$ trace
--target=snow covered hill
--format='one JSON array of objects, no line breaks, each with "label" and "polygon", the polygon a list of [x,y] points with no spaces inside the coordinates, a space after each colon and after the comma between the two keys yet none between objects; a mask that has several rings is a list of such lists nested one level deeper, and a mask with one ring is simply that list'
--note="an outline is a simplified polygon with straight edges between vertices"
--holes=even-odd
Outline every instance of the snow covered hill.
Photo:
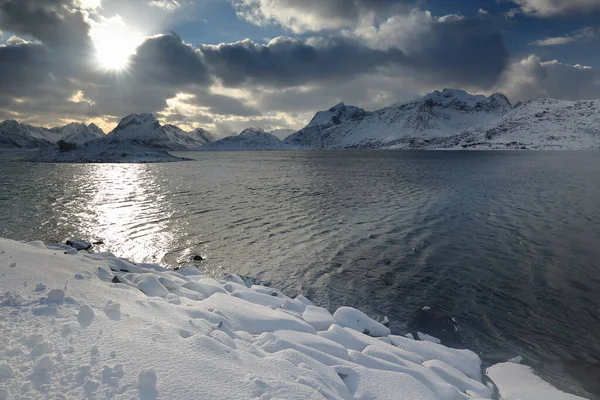
[{"label": "snow covered hill", "polygon": [[177,157],[169,154],[167,150],[158,148],[146,147],[137,143],[129,142],[125,141],[121,142],[104,142],[102,138],[95,141],[89,142],[82,147],[78,147],[69,151],[62,151],[57,148],[43,150],[23,158],[24,161],[48,163],[152,163],[184,161],[189,159]]},{"label": "snow covered hill", "polygon": [[[178,127],[170,124],[162,125],[158,121],[153,114],[146,113],[142,114],[133,114],[126,117],[121,120],[116,128],[106,136],[106,143],[129,142],[146,147],[167,150],[195,150],[210,141],[209,137],[210,133],[201,129],[189,133],[184,131]],[[102,143],[93,143],[96,145]]]},{"label": "snow covered hill", "polygon": [[189,132],[186,134],[194,138],[203,144],[206,144],[211,142],[215,140],[215,136],[210,132],[202,128],[197,128],[193,131]]},{"label": "snow covered hill", "polygon": [[492,149],[587,149],[600,148],[600,100],[588,101],[565,101],[546,99],[539,99],[525,102],[497,120],[485,125],[468,129],[436,147],[443,148]]},{"label": "snow covered hill", "polygon": [[282,142],[274,135],[266,132],[260,128],[247,128],[238,135],[226,137],[203,146],[200,150],[207,151],[242,151],[275,150],[280,150],[284,149]]},{"label": "snow covered hill", "polygon": [[582,398],[559,391],[541,379],[527,366],[506,362],[482,371],[480,358],[473,352],[391,334],[390,330],[353,307],[341,307],[332,314],[301,295],[292,298],[273,288],[248,283],[232,273],[217,280],[205,275],[195,266],[173,271],[151,264],[136,264],[107,252],[91,253],[60,244],[46,245],[41,242],[22,243],[0,238],[0,399],[218,399],[355,400],[363,399],[398,400],[459,400],[496,398],[488,377],[494,381],[502,399],[582,400]]},{"label": "snow covered hill", "polygon": [[44,151],[27,158],[28,161],[39,162],[126,162],[161,162],[180,161],[184,159],[167,154],[169,150],[179,150],[197,147],[201,145],[199,141],[191,137],[187,137],[179,128],[172,126],[162,127],[152,114],[132,114],[122,119],[114,130],[108,134],[66,151],[57,148],[52,151]]},{"label": "snow covered hill", "polygon": [[74,144],[78,146],[84,145],[86,143],[98,139],[103,138],[105,135],[101,128],[92,123],[88,125],[81,123],[71,123],[65,126],[57,128],[51,128],[50,131],[53,131],[62,135],[61,138],[65,142]]},{"label": "snow covered hill", "polygon": [[[146,113],[140,114],[132,114],[125,117],[120,121],[116,128],[99,141],[93,143],[94,146],[105,146],[109,144],[128,143],[150,148],[163,149],[171,149],[174,144],[166,130],[163,128],[153,114]],[[172,136],[175,134],[170,130]]]},{"label": "snow covered hill", "polygon": [[94,124],[87,125],[80,123],[71,123],[61,127],[49,128],[37,127],[20,123],[14,120],[6,120],[0,124],[0,149],[5,148],[42,148],[51,146],[61,140],[78,145],[100,138],[104,136],[104,132]]},{"label": "snow covered hill", "polygon": [[7,120],[0,123],[0,149],[13,149],[24,148],[28,149],[37,148],[42,148],[52,146],[52,142],[43,136],[42,128],[39,128],[24,124],[22,124],[14,120]]},{"label": "snow covered hill", "polygon": [[167,124],[162,126],[172,143],[168,145],[171,150],[195,150],[204,145],[212,141],[210,132],[203,129],[199,128],[191,132],[187,132],[174,125]]},{"label": "snow covered hill", "polygon": [[353,106],[347,106],[343,103],[340,103],[328,110],[318,112],[306,127],[285,138],[284,144],[299,148],[308,148],[313,149],[338,147],[341,138],[351,130],[370,114],[364,110]]},{"label": "snow covered hill", "polygon": [[445,89],[441,92],[436,91],[416,100],[402,104],[396,104],[383,109],[371,112],[341,103],[327,111],[318,112],[306,127],[287,138],[284,143],[299,148],[384,148],[410,142],[416,138],[421,139],[445,137],[456,134],[470,127],[482,125],[492,122],[513,109],[505,95],[497,93],[488,97],[471,95],[461,90]]}]

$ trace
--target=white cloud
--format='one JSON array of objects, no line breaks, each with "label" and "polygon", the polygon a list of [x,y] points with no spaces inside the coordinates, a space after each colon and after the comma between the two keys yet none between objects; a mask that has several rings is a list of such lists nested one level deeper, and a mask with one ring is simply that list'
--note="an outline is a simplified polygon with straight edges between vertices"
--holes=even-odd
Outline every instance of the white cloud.
[{"label": "white cloud", "polygon": [[85,97],[85,93],[81,90],[77,90],[68,100],[73,103],[86,103],[90,105],[91,106],[95,105],[95,102]]},{"label": "white cloud", "polygon": [[459,14],[450,14],[448,15],[442,16],[438,18],[437,19],[438,22],[442,23],[454,21],[460,21],[465,19],[465,17]]},{"label": "white cloud", "polygon": [[347,35],[356,35],[363,39],[368,45],[374,48],[383,49],[397,48],[402,50],[406,53],[410,53],[418,49],[423,46],[423,38],[431,29],[435,21],[430,12],[415,9],[408,14],[402,14],[391,17],[384,21],[378,26],[363,26],[351,32],[346,32]]},{"label": "white cloud", "polygon": [[321,0],[231,0],[235,7],[238,16],[254,24],[262,26],[270,24],[276,24],[295,33],[301,33],[312,31],[352,29],[358,26],[365,26],[372,25],[393,15],[409,12],[412,8],[412,2],[405,3],[394,0],[329,0],[325,1]]},{"label": "white cloud", "polygon": [[80,6],[79,7],[90,10],[95,10],[101,8],[103,3],[103,0],[79,0],[75,3]]},{"label": "white cloud", "polygon": [[514,63],[506,71],[501,82],[495,89],[505,94],[513,101],[535,98],[550,98],[571,100],[600,99],[600,71],[591,67],[577,64],[573,65],[560,62],[557,60],[543,61],[536,55],[531,55]]},{"label": "white cloud", "polygon": [[487,15],[489,15],[489,12],[486,10],[482,8],[479,8],[478,13],[478,14],[486,16]]},{"label": "white cloud", "polygon": [[544,39],[538,40],[531,43],[532,45],[543,46],[547,46],[562,45],[578,41],[587,40],[598,36],[598,31],[591,27],[587,27],[560,37],[548,37]]},{"label": "white cloud", "polygon": [[181,3],[176,0],[154,0],[148,2],[148,5],[152,7],[156,7],[164,10],[170,12],[174,11],[180,8],[181,8]]},{"label": "white cloud", "polygon": [[567,14],[582,13],[588,12],[594,10],[600,10],[600,0],[511,0],[515,3],[519,5],[524,13],[534,15],[540,17],[549,17]]},{"label": "white cloud", "polygon": [[30,42],[18,36],[15,35],[11,35],[6,41],[6,43],[10,46],[27,44],[30,43]]}]

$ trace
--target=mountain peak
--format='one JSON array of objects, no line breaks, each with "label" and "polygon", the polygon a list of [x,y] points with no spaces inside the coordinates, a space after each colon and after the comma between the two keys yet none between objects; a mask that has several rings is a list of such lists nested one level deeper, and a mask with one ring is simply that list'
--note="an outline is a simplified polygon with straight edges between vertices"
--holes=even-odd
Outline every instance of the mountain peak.
[{"label": "mountain peak", "polygon": [[266,134],[265,133],[264,129],[256,127],[251,127],[244,129],[238,136],[247,135]]},{"label": "mountain peak", "polygon": [[339,102],[339,103],[329,109],[330,112],[334,112],[338,111],[343,110],[346,106],[344,102]]},{"label": "mountain peak", "polygon": [[449,104],[455,102],[460,102],[472,107],[479,103],[487,98],[483,95],[472,95],[467,92],[463,90],[457,89],[446,89],[441,92],[437,90],[420,98],[414,101],[432,101],[436,103],[443,104]]},{"label": "mountain peak", "polygon": [[129,126],[134,125],[139,125],[137,126],[146,125],[152,125],[155,127],[160,128],[160,125],[154,115],[150,113],[143,113],[139,114],[131,114],[123,118],[119,123],[115,130],[116,131],[124,129]]},{"label": "mountain peak", "polygon": [[90,123],[88,126],[88,127],[91,131],[100,133],[104,134],[104,131],[99,127],[95,124],[94,123]]}]

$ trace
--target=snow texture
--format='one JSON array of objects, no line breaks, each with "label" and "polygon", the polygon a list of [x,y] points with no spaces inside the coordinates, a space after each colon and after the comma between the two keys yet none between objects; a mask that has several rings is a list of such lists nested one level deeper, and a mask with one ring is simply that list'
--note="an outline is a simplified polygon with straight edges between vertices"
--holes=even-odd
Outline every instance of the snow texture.
[{"label": "snow texture", "polygon": [[114,130],[106,135],[94,124],[89,125],[74,123],[58,128],[46,129],[20,124],[15,121],[6,121],[0,124],[0,148],[44,148],[44,150],[26,158],[26,161],[49,162],[163,162],[183,160],[168,154],[170,150],[196,150],[214,139],[209,132],[199,128],[192,132],[186,132],[174,125],[161,125],[152,114],[132,114],[122,119]]},{"label": "snow texture", "polygon": [[410,144],[417,140],[429,140],[456,134],[472,126],[477,126],[492,122],[512,109],[509,101],[504,95],[497,93],[489,97],[471,95],[461,90],[446,89],[442,92],[436,91],[419,99],[403,104],[396,104],[389,107],[371,112],[341,103],[326,111],[318,112],[313,119],[306,127],[290,136],[283,142],[289,145],[301,148],[325,148],[329,149],[346,148],[387,148]]},{"label": "snow texture", "polygon": [[511,362],[494,365],[487,370],[487,374],[493,381],[499,389],[500,395],[503,400],[519,400],[523,399],[532,400],[581,400],[581,397],[565,393],[555,388],[550,384],[539,377],[535,373],[530,367]]},{"label": "snow texture", "polygon": [[383,109],[370,112],[341,103],[327,111],[318,112],[306,127],[286,138],[283,143],[293,148],[316,149],[343,149],[341,148],[428,150],[463,149],[467,150],[484,149],[600,149],[600,100],[586,101],[566,101],[547,99],[532,100],[512,106],[504,95],[496,93],[488,97],[480,95],[471,95],[462,90],[445,89],[441,92],[436,91],[421,98],[404,104],[396,104]]},{"label": "snow texture", "polygon": [[[108,253],[64,252],[65,245],[45,245],[40,242],[22,243],[0,238],[0,399],[77,399],[88,398],[133,399],[411,399],[491,399],[492,391],[482,383],[481,360],[472,351],[451,349],[438,344],[392,335],[360,311],[347,307],[341,308],[332,315],[324,309],[313,306],[303,295],[293,299],[274,289],[259,285],[245,285],[243,279],[232,274],[218,281],[207,277],[194,267],[172,271],[153,264],[135,264]],[[551,387],[522,366],[501,364],[489,372],[506,398],[549,399],[576,399]],[[363,328],[386,337],[375,338],[362,333]]]}]

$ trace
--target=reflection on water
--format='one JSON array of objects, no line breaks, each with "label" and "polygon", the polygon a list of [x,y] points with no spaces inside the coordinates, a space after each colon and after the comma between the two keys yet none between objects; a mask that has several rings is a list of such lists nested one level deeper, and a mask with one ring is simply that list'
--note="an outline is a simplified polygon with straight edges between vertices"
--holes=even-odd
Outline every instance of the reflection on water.
[{"label": "reflection on water", "polygon": [[317,303],[332,309],[344,304],[360,308],[372,315],[387,314],[396,333],[414,310],[426,303],[445,307],[458,317],[468,346],[478,352],[523,354],[546,378],[568,390],[587,396],[567,373],[572,362],[599,362],[600,284],[597,261],[600,257],[600,191],[597,152],[355,152],[186,153],[197,162],[145,165],[80,164],[76,165],[31,164],[0,160],[0,236],[23,240],[59,241],[69,237],[105,240],[104,249],[137,262],[159,262],[173,266],[189,263],[191,254],[201,254],[209,258],[200,265],[210,274],[236,272],[269,281],[293,295],[299,291],[307,292]]},{"label": "reflection on water", "polygon": [[85,178],[88,182],[85,186],[90,186],[84,199],[85,205],[79,212],[81,219],[89,218],[92,222],[84,227],[83,238],[97,237],[105,241],[105,247],[122,256],[138,262],[147,262],[160,261],[172,246],[175,232],[169,230],[169,222],[173,213],[168,197],[169,193],[161,188],[160,180],[147,164],[117,165],[96,165],[90,167]]},{"label": "reflection on water", "polygon": [[[0,184],[5,189],[0,201],[5,201],[4,212],[0,219],[2,225],[0,232],[2,236],[28,240],[38,238],[47,242],[57,242],[71,237],[89,240],[102,240],[105,244],[97,247],[138,262],[160,262],[172,247],[178,228],[171,225],[173,212],[168,191],[152,166],[145,164],[82,164],[74,166],[67,165],[8,163],[12,171],[0,177]],[[31,173],[31,168],[35,168],[35,173]]]}]

